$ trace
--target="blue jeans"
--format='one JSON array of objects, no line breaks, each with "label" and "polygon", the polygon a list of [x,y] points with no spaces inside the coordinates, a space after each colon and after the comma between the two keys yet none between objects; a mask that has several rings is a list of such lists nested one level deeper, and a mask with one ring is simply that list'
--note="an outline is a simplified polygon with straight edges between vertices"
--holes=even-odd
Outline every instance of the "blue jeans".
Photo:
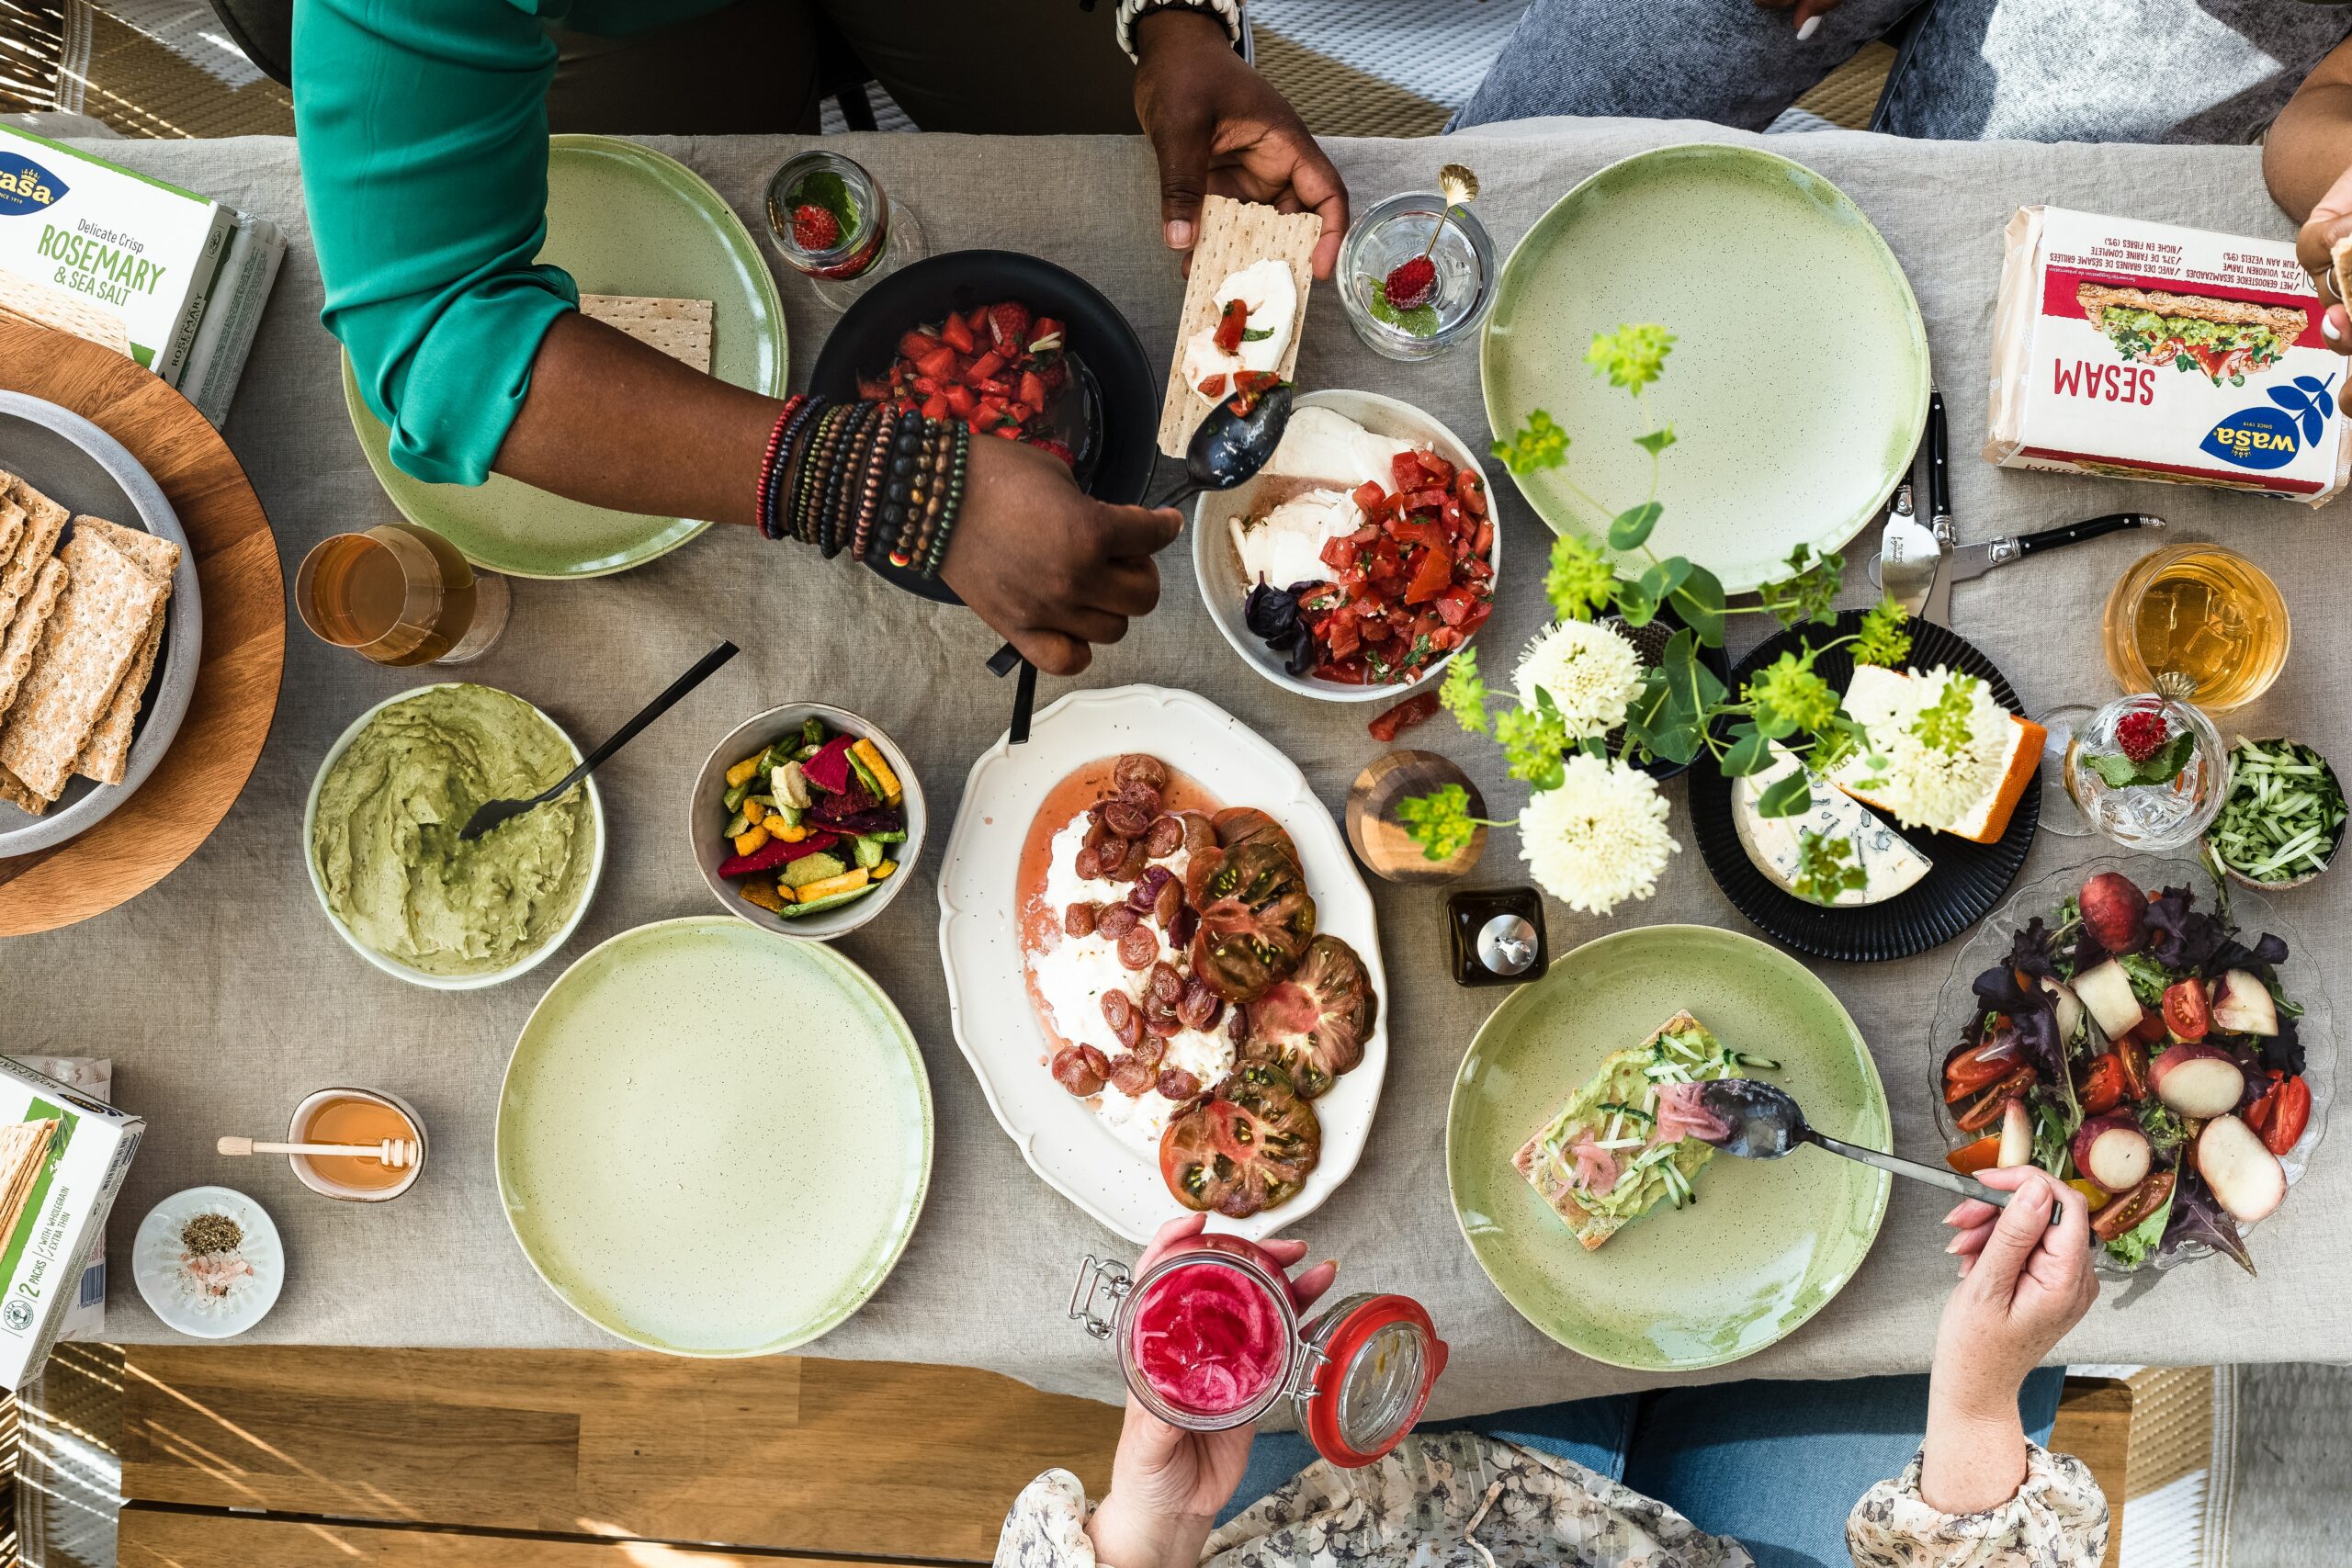
[{"label": "blue jeans", "polygon": [[[1762,1568],[1848,1568],[1844,1524],[1852,1506],[1874,1483],[1898,1475],[1919,1445],[1926,1419],[1928,1378],[1906,1376],[1822,1382],[1761,1381],[1623,1394],[1423,1426],[1422,1431],[1471,1430],[1574,1461],[1674,1507],[1704,1530],[1738,1539]],[[1219,1522],[1272,1491],[1317,1457],[1301,1436],[1283,1432],[1257,1438],[1244,1479]],[[2030,1374],[2019,1392],[2020,1415],[2029,1436],[2046,1445],[2056,1416],[2064,1369],[2049,1368]]]}]

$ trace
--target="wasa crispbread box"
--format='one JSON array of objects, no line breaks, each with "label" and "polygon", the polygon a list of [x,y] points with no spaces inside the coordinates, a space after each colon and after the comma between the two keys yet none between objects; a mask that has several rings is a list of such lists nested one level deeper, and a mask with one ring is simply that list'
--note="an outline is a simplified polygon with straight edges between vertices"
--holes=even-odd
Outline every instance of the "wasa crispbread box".
[{"label": "wasa crispbread box", "polygon": [[100,1233],[142,1135],[144,1122],[6,1056],[0,1056],[0,1387],[16,1390],[39,1369],[76,1306],[91,1239]]},{"label": "wasa crispbread box", "polygon": [[2352,469],[2352,424],[2340,414],[2346,363],[2320,336],[2324,303],[2288,241],[2248,238],[2050,207],[2024,207],[2009,220],[1996,320],[1986,459],[2003,466],[2229,488],[2320,504],[2341,490]]}]

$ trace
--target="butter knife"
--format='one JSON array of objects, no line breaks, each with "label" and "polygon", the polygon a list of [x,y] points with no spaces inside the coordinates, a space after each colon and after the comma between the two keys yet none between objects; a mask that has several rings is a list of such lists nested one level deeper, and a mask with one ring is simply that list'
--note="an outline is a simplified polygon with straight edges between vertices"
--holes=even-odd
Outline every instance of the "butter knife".
[{"label": "butter knife", "polygon": [[[2165,527],[2165,520],[2152,514],[2118,513],[2024,536],[2002,537],[1956,548],[1941,558],[1936,580],[1942,583],[1976,579],[1992,570],[2041,552],[2129,529]],[[1884,567],[1874,561],[1871,568],[1873,581],[1885,586]],[[1890,587],[1887,591],[1900,601],[1904,595]],[[1910,525],[1923,535],[1928,531],[1915,523]],[[1889,535],[1893,535],[1894,524],[1890,521]]]},{"label": "butter knife", "polygon": [[1939,389],[1932,385],[1926,434],[1930,529],[1942,557],[1919,614],[1921,618],[1947,627],[1951,625],[1950,592],[1954,579],[1949,561],[1957,541],[1950,502],[1948,430],[1944,403]]},{"label": "butter knife", "polygon": [[1890,506],[1882,538],[1881,555],[1871,563],[1873,580],[1910,615],[1917,616],[1935,581],[1941,552],[1930,530],[1916,518],[1910,484],[1907,479],[1897,490]]}]

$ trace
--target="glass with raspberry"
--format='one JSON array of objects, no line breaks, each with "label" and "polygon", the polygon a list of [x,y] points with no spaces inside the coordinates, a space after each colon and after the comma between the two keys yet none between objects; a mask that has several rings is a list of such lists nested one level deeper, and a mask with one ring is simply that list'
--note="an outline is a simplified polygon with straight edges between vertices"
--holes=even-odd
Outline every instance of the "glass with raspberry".
[{"label": "glass with raspberry", "polygon": [[[2064,837],[2097,834],[2133,851],[2154,852],[2181,848],[2197,841],[2217,816],[2228,791],[2228,750],[2211,721],[2197,707],[2159,692],[2120,698],[2095,711],[2082,705],[2061,709],[2040,719],[2048,733],[2044,753],[2045,807],[2041,824]],[[2070,806],[2049,798],[2063,791]]]},{"label": "glass with raspberry", "polygon": [[1430,358],[1475,332],[1492,301],[1497,270],[1493,245],[1484,228],[1467,208],[1434,192],[1400,194],[1377,205],[1351,224],[1342,248],[1338,275],[1344,310],[1361,341],[1386,357],[1408,361]]},{"label": "glass with raspberry", "polygon": [[788,160],[771,179],[765,195],[769,225],[778,249],[787,262],[815,283],[818,299],[839,310],[885,276],[929,254],[921,222],[905,204],[894,201],[861,165],[838,154],[813,150]]}]

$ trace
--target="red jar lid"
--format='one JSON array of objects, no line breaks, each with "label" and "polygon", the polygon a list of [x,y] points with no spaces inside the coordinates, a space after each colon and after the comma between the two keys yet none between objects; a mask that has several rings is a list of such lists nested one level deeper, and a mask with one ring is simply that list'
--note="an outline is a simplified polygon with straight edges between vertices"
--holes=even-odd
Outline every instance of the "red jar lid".
[{"label": "red jar lid", "polygon": [[1449,1354],[1425,1309],[1411,1298],[1390,1294],[1352,1296],[1338,1303],[1307,1328],[1314,1355],[1309,1371],[1294,1393],[1302,1429],[1319,1453],[1338,1467],[1354,1469],[1373,1462],[1392,1450],[1418,1421]]}]

